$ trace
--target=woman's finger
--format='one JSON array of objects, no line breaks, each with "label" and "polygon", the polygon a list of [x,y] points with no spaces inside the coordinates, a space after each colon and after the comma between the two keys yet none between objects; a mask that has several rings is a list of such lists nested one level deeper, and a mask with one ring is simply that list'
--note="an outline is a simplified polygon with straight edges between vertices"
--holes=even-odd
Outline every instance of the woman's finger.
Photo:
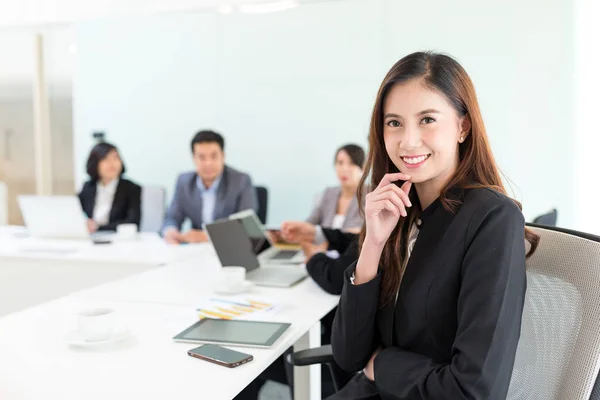
[{"label": "woman's finger", "polygon": [[408,181],[411,177],[408,175],[399,172],[395,173],[389,173],[384,175],[377,187],[377,189],[385,186],[391,183],[395,182],[399,180]]},{"label": "woman's finger", "polygon": [[389,200],[385,200],[383,201],[384,207],[385,209],[391,212],[394,217],[398,217],[402,214],[401,213],[397,206],[396,206]]},{"label": "woman's finger", "polygon": [[401,190],[405,192],[408,195],[412,186],[412,182],[411,181],[407,181],[401,186]]},{"label": "woman's finger", "polygon": [[[403,202],[406,207],[410,207],[413,205],[412,204],[408,195],[406,191],[394,184],[391,184],[379,190],[379,193],[384,193],[389,191],[393,191]],[[410,189],[410,182],[407,182],[409,184],[408,186],[410,191]]]},{"label": "woman's finger", "polygon": [[[373,206],[377,207],[377,203],[386,200],[391,202],[398,210],[399,214],[405,217],[407,213],[405,205],[403,201],[395,192],[390,190],[376,195],[372,197],[369,201]],[[382,203],[379,207],[383,207]]]}]

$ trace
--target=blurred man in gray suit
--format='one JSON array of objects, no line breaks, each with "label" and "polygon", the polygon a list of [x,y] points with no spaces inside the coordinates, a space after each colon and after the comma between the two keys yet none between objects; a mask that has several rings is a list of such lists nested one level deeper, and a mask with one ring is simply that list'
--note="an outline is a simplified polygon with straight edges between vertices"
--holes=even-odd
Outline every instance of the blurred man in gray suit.
[{"label": "blurred man in gray suit", "polygon": [[[245,209],[253,209],[257,211],[258,207],[255,190],[249,175],[238,171],[225,165],[224,140],[220,134],[212,131],[200,131],[193,138],[191,145],[196,171],[184,173],[178,177],[172,202],[167,212],[164,225],[162,230],[164,238],[168,243],[176,244],[184,242],[189,243],[203,242],[209,240],[206,234],[202,229],[203,223],[210,223],[218,219],[226,218],[232,214]],[[184,234],[180,232],[182,225],[186,218],[191,219],[192,229]]]}]

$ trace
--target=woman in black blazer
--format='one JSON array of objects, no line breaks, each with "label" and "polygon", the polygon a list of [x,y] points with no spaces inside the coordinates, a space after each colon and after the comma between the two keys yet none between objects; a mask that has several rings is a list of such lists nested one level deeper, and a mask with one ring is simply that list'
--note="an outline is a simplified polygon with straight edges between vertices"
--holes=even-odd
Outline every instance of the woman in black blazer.
[{"label": "woman in black blazer", "polygon": [[371,175],[371,192],[366,196],[365,225],[361,233],[359,259],[346,270],[341,298],[332,329],[332,347],[336,362],[347,371],[361,371],[332,399],[487,399],[506,399],[519,337],[526,285],[525,262],[525,239],[531,244],[529,255],[535,250],[539,237],[525,228],[519,204],[507,197],[489,146],[472,82],[462,67],[450,57],[433,53],[414,53],[398,61],[387,74],[380,88],[373,112],[369,138],[370,152],[363,182]]},{"label": "woman in black blazer", "polygon": [[116,230],[118,224],[133,223],[139,226],[141,217],[141,186],[121,177],[125,172],[125,167],[115,146],[104,142],[96,145],[91,151],[87,161],[87,172],[91,179],[85,183],[79,195],[82,207],[88,218],[88,229],[90,233],[100,230]]}]

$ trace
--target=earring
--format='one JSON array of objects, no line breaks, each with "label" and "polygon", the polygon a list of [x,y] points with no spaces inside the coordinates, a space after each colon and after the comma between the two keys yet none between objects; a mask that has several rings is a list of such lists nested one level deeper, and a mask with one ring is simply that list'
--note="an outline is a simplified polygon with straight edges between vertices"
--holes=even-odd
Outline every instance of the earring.
[{"label": "earring", "polygon": [[462,135],[459,140],[461,143],[464,141],[464,137]]}]

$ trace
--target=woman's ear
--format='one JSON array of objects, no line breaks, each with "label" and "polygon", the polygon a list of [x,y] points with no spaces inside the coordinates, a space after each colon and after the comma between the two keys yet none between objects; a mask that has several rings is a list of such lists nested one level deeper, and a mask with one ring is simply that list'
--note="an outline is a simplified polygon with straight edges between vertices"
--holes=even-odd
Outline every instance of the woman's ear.
[{"label": "woman's ear", "polygon": [[470,134],[471,128],[471,122],[470,118],[468,114],[467,114],[461,118],[460,123],[460,129],[459,142],[464,142],[469,134]]}]

